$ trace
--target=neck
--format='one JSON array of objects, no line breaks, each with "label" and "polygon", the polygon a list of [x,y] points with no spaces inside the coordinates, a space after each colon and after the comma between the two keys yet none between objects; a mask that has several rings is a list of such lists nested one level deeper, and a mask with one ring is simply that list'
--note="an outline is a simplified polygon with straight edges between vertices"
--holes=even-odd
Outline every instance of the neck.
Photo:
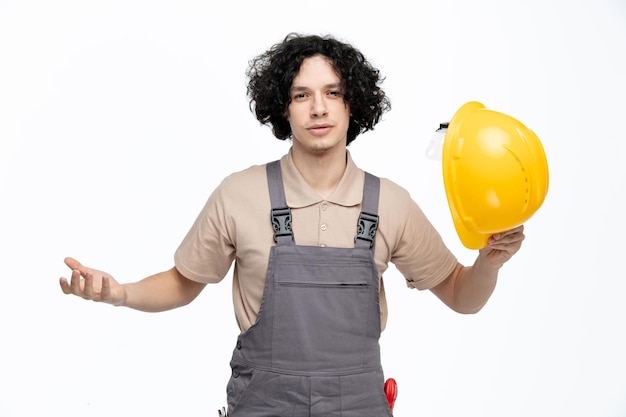
[{"label": "neck", "polygon": [[296,167],[309,186],[324,199],[328,198],[336,188],[340,181],[344,173],[347,162],[347,151],[344,147],[342,152],[322,152],[315,154],[299,152],[298,148],[292,147],[292,157]]}]

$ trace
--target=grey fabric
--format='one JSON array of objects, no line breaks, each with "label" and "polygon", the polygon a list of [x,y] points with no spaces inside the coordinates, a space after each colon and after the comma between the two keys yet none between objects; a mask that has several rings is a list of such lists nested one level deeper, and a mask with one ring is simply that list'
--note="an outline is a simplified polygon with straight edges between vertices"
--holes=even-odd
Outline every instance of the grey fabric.
[{"label": "grey fabric", "polygon": [[[379,279],[370,244],[364,247],[356,239],[355,248],[335,248],[295,245],[292,238],[280,236],[271,250],[267,275],[261,307],[255,324],[238,337],[231,362],[232,374],[227,387],[229,417],[390,417],[391,413],[383,390],[384,378],[380,360],[379,338],[380,334]],[[268,181],[273,209],[285,209],[286,204],[279,163],[268,164]],[[369,176],[364,189],[363,208],[375,217],[378,207],[379,183],[377,177]]]}]

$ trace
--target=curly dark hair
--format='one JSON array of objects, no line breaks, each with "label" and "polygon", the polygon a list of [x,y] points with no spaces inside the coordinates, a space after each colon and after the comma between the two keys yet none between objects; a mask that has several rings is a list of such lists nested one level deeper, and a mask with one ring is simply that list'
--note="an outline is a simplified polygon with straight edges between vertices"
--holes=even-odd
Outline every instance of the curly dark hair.
[{"label": "curly dark hair", "polygon": [[246,74],[249,80],[247,94],[250,100],[250,108],[261,124],[270,125],[276,138],[284,140],[290,137],[292,132],[286,116],[287,109],[291,101],[290,90],[293,80],[298,73],[303,60],[309,57],[320,55],[327,57],[337,72],[343,85],[344,99],[351,111],[351,115],[347,136],[347,144],[351,143],[359,134],[373,129],[380,120],[383,114],[391,108],[390,100],[380,86],[384,80],[379,71],[370,64],[359,50],[330,36],[304,35],[290,33],[284,40],[250,61]]}]

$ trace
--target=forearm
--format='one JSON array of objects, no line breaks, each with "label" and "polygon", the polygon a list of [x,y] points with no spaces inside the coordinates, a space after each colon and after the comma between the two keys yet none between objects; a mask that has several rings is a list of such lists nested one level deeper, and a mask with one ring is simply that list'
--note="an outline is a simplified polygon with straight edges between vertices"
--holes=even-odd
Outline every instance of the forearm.
[{"label": "forearm", "polygon": [[457,312],[468,314],[479,312],[489,299],[495,288],[500,268],[518,251],[524,238],[524,227],[522,225],[508,231],[491,236],[487,246],[480,250],[475,262],[471,267],[465,267],[459,264],[449,276],[432,290],[444,303]]},{"label": "forearm", "polygon": [[454,284],[454,309],[459,312],[467,314],[472,314],[481,310],[490,298],[496,286],[499,268],[492,265],[482,256],[478,256],[476,260],[472,266],[460,268]]},{"label": "forearm", "polygon": [[196,298],[205,285],[189,280],[183,276],[174,268],[172,269],[150,276],[140,281],[134,283],[124,284],[126,295],[125,299],[120,305],[141,311],[152,312],[157,312],[169,310],[186,305]]},{"label": "forearm", "polygon": [[436,295],[448,306],[455,311],[464,314],[472,314],[480,311],[489,299],[495,288],[499,267],[493,266],[482,256],[478,256],[475,262],[472,266],[464,266],[459,263],[452,273],[441,283],[431,290]]}]

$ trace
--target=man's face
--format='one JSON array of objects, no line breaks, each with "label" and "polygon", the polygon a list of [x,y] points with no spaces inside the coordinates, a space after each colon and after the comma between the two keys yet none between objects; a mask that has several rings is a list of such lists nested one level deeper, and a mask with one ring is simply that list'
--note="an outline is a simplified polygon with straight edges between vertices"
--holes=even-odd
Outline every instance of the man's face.
[{"label": "man's face", "polygon": [[345,149],[350,116],[350,110],[343,98],[344,93],[340,79],[328,59],[322,56],[313,56],[304,60],[296,77],[294,78],[290,92],[291,100],[287,110],[287,119],[290,124],[293,136],[293,146],[299,150],[316,153],[321,153]]}]

